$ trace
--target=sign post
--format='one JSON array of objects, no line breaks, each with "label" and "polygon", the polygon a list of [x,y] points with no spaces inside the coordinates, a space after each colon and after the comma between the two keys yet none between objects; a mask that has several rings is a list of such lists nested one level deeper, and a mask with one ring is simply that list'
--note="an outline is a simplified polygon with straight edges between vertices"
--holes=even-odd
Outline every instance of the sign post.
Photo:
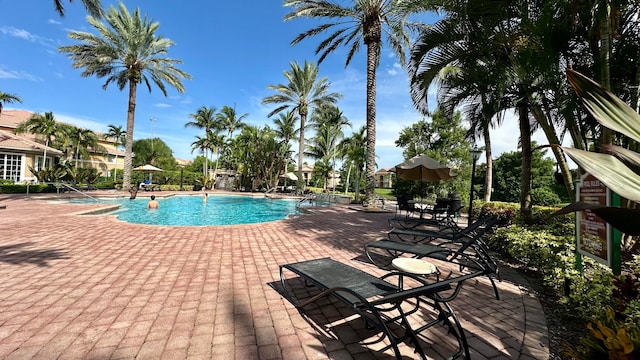
[{"label": "sign post", "polygon": [[[614,273],[619,273],[621,261],[620,254],[620,232],[615,230],[604,220],[590,210],[584,210],[576,213],[577,261],[578,259],[578,267],[581,268],[581,256],[587,256],[611,268]],[[611,191],[596,178],[592,175],[587,173],[581,177],[581,180],[576,187],[577,199],[582,202],[606,206],[619,206],[620,202],[619,196]]]}]

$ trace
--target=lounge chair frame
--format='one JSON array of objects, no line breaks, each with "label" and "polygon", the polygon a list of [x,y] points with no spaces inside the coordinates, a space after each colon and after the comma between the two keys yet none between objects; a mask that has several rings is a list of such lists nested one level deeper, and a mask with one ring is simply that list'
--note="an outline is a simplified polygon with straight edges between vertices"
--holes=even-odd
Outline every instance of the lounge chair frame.
[{"label": "lounge chair frame", "polygon": [[[469,350],[464,331],[453,310],[448,303],[459,294],[463,281],[481,274],[479,272],[463,275],[428,284],[424,278],[414,275],[396,271],[377,277],[348,265],[329,258],[322,258],[280,266],[280,276],[284,295],[294,306],[300,310],[327,296],[333,296],[347,305],[352,310],[361,316],[371,326],[377,328],[389,339],[390,345],[383,349],[392,348],[397,359],[402,359],[398,345],[407,340],[414,345],[414,350],[424,359],[428,359],[417,337],[419,333],[441,322],[448,326],[450,333],[454,335],[458,343],[458,350],[451,358],[457,358],[463,354],[469,359]],[[284,270],[289,270],[320,289],[320,293],[300,303],[289,294],[284,275]],[[412,328],[407,316],[419,310],[422,303],[432,306],[437,312],[436,318],[417,329]],[[411,277],[423,285],[415,288],[405,289],[401,286],[403,277]],[[405,330],[404,334],[398,336],[389,328],[392,323],[400,326]],[[405,301],[409,302],[414,301],[413,308],[408,311],[401,307]],[[398,278],[397,285],[387,280],[394,277]],[[387,315],[393,311],[398,312],[395,316]]]},{"label": "lounge chair frame", "polygon": [[497,300],[500,298],[494,276],[499,276],[499,267],[490,255],[488,246],[482,239],[485,233],[491,229],[499,220],[494,216],[487,216],[461,231],[454,233],[432,231],[404,230],[404,232],[415,236],[419,235],[422,242],[395,241],[390,239],[381,239],[365,245],[365,254],[371,263],[378,266],[371,255],[374,249],[385,251],[390,257],[396,257],[408,254],[415,258],[430,258],[456,264],[462,269],[467,268],[480,271],[490,279]]}]

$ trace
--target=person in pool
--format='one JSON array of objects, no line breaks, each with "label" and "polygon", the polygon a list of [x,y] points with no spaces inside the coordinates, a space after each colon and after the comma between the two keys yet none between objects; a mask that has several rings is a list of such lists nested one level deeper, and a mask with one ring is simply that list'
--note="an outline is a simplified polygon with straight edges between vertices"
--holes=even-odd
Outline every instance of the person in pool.
[{"label": "person in pool", "polygon": [[159,203],[156,199],[155,201],[155,195],[151,195],[151,199],[147,204],[147,209],[158,209],[159,207]]},{"label": "person in pool", "polygon": [[203,203],[206,203],[208,199],[208,193],[205,191],[203,194]]}]

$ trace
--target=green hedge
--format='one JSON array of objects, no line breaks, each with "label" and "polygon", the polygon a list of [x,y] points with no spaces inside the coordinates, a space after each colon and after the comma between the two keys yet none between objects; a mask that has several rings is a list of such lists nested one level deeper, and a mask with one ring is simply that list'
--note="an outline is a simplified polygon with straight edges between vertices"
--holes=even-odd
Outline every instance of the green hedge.
[{"label": "green hedge", "polygon": [[13,185],[0,184],[0,193],[7,194],[26,194],[28,186],[28,193],[46,193],[55,192],[55,188],[52,188],[47,185],[40,184],[36,185],[32,185],[12,184]]}]

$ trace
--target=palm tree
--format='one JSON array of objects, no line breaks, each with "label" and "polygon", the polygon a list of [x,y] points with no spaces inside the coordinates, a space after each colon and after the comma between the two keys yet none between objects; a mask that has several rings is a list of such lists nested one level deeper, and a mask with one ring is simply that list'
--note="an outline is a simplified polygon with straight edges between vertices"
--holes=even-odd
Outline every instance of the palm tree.
[{"label": "palm tree", "polygon": [[3,106],[4,104],[18,102],[18,103],[22,103],[22,99],[16,95],[5,93],[1,91],[0,92],[0,115],[2,114]]},{"label": "palm tree", "polygon": [[72,59],[74,68],[84,68],[81,76],[88,77],[94,75],[99,78],[107,77],[103,89],[107,88],[110,83],[115,82],[121,91],[128,85],[129,94],[127,112],[127,120],[123,184],[123,190],[128,191],[131,185],[132,150],[136,103],[137,84],[144,83],[150,92],[152,82],[167,96],[165,83],[177,89],[180,94],[185,91],[181,78],[191,79],[192,76],[175,67],[183,61],[164,57],[174,42],[155,33],[160,24],[142,17],[138,8],[131,15],[122,2],[117,10],[113,5],[108,10],[105,16],[106,23],[102,23],[93,16],[88,16],[88,22],[99,32],[100,36],[85,32],[69,32],[69,38],[80,41],[80,44],[60,47],[59,51],[65,53]]},{"label": "palm tree", "polygon": [[[83,3],[90,15],[96,18],[100,18],[103,14],[101,6],[101,0],[82,0]],[[54,5],[56,10],[61,17],[64,17],[65,13],[64,7],[62,1],[63,0],[54,0]],[[74,0],[69,0],[70,4]]]},{"label": "palm tree", "polygon": [[[45,147],[43,157],[42,169],[47,167],[47,148],[48,148],[53,136],[57,134],[60,129],[56,121],[52,112],[45,112],[44,115],[39,114],[35,114],[26,121],[18,125],[14,132],[21,133],[28,132],[32,134],[39,135],[44,137]],[[40,168],[36,166],[36,170],[41,170]]]},{"label": "palm tree", "polygon": [[322,24],[297,36],[292,42],[292,46],[306,38],[321,34],[332,29],[337,29],[332,33],[328,33],[326,39],[322,41],[316,50],[316,54],[320,53],[319,64],[323,61],[326,56],[342,45],[348,46],[349,49],[345,65],[348,66],[353,56],[359,49],[362,43],[367,47],[366,119],[367,127],[366,200],[372,203],[375,197],[375,176],[376,108],[376,70],[379,64],[383,37],[383,33],[401,64],[405,63],[405,52],[409,45],[409,38],[405,30],[406,18],[410,11],[416,8],[411,6],[412,1],[382,0],[354,0],[351,7],[328,1],[306,0],[284,0],[284,7],[292,7],[292,11],[284,16],[285,21],[304,17],[336,20],[334,22]]},{"label": "palm tree", "polygon": [[[119,146],[123,144],[126,140],[126,132],[121,126],[117,126],[110,124],[108,127],[108,131],[104,135],[104,139],[110,138],[114,138],[114,144],[116,152],[115,157],[115,162],[117,165],[117,158],[118,160],[117,151]],[[116,179],[116,175],[117,171],[114,167],[114,182]]]},{"label": "palm tree", "polygon": [[208,134],[208,132],[204,137],[196,136],[196,140],[192,144],[192,152],[198,150],[202,152],[205,158],[205,162],[203,168],[203,176],[206,176],[208,171],[207,158],[208,150],[211,149],[211,143]]},{"label": "palm tree", "polygon": [[70,142],[74,144],[75,149],[74,153],[75,167],[77,172],[78,166],[79,158],[86,158],[90,157],[90,153],[89,149],[93,150],[94,152],[103,150],[99,144],[99,140],[96,134],[92,130],[80,128],[73,126],[68,126],[67,135],[69,136]]},{"label": "palm tree", "polygon": [[[352,126],[348,119],[338,107],[330,105],[324,105],[315,112],[312,117],[312,121],[317,133],[325,133],[319,138],[325,138],[328,146],[326,164],[330,166],[330,171],[335,172],[335,160],[338,155],[339,143],[345,135],[342,129],[345,126]],[[335,189],[335,180],[333,177],[332,188]]]},{"label": "palm tree", "polygon": [[292,69],[283,73],[289,82],[288,84],[269,85],[268,88],[280,93],[264,98],[262,104],[282,104],[267,115],[269,117],[282,111],[290,108],[294,116],[300,116],[300,126],[299,131],[300,137],[298,159],[298,180],[296,192],[300,193],[303,189],[302,169],[304,149],[304,132],[306,120],[309,113],[312,109],[325,104],[335,104],[342,95],[338,93],[328,93],[328,89],[330,85],[326,77],[317,79],[319,70],[315,64],[305,61],[303,69],[297,62],[290,63]]},{"label": "palm tree", "polygon": [[295,123],[297,119],[291,111],[286,111],[288,112],[278,114],[278,118],[273,120],[275,127],[275,132],[277,138],[281,139],[281,144],[285,153],[283,154],[284,160],[284,169],[283,173],[286,173],[288,170],[288,163],[291,155],[290,146],[290,141],[299,134],[299,129],[295,129]]},{"label": "palm tree", "polygon": [[[218,123],[216,117],[216,113],[217,109],[215,107],[211,107],[202,106],[195,113],[187,115],[195,121],[190,121],[184,124],[185,127],[192,127],[205,130],[205,139],[212,130],[219,128]],[[208,147],[203,148],[205,160],[204,167],[204,175],[206,175],[208,171]]]},{"label": "palm tree", "polygon": [[228,131],[228,138],[230,141],[233,137],[233,133],[238,129],[241,129],[245,124],[243,121],[249,114],[246,113],[238,117],[236,112],[235,107],[223,106],[221,110],[217,115],[217,119],[221,126]]},{"label": "palm tree", "polygon": [[238,117],[234,106],[233,108],[225,105],[217,115],[216,118],[219,126],[221,130],[226,128],[228,137],[227,141],[231,142],[233,138],[233,134],[236,129],[242,129],[246,124],[242,121],[249,115],[246,113]]},{"label": "palm tree", "polygon": [[359,131],[353,133],[350,137],[343,139],[340,144],[341,152],[345,157],[349,169],[347,175],[345,187],[345,195],[349,187],[349,184],[351,169],[355,169],[355,183],[354,187],[355,195],[355,200],[358,204],[360,201],[360,188],[361,174],[366,162],[366,127],[362,126]]}]

